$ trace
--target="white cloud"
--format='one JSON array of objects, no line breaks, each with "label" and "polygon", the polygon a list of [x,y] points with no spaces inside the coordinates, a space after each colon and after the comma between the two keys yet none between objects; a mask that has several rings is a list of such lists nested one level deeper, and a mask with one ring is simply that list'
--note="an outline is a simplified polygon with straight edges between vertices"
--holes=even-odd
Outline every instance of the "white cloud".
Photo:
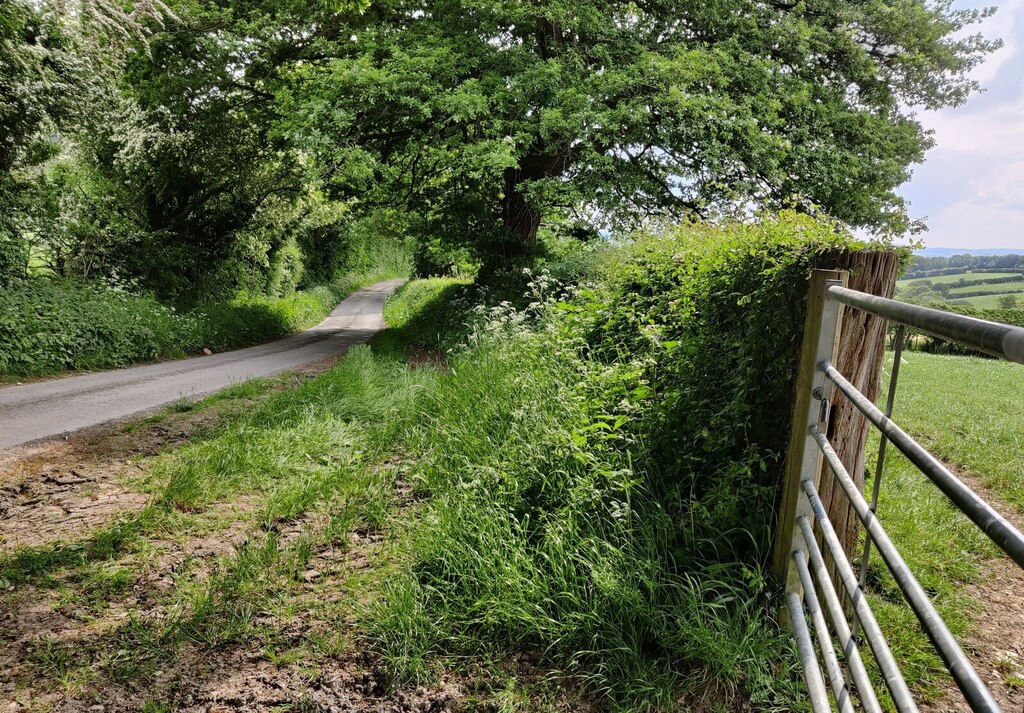
[{"label": "white cloud", "polygon": [[1024,0],[1011,0],[1000,5],[999,11],[981,26],[980,31],[988,37],[1003,37],[1005,46],[974,71],[973,76],[989,88],[988,92],[972,99],[965,107],[921,114],[920,119],[926,127],[934,129],[937,147],[930,152],[924,165],[915,170],[913,180],[901,191],[911,200],[913,215],[928,215],[929,232],[922,237],[927,244],[935,247],[1024,248],[1024,52]]},{"label": "white cloud", "polygon": [[1003,66],[1015,56],[1019,48],[1022,19],[1024,15],[1024,0],[1011,0],[998,5],[997,13],[971,30],[972,33],[979,32],[986,37],[1003,39],[1004,46],[990,55],[985,62],[974,69],[971,73],[972,78],[984,84],[992,80]]},{"label": "white cloud", "polygon": [[1024,95],[1011,103],[1000,104],[983,111],[968,111],[964,108],[933,112],[921,118],[922,123],[935,131],[937,146],[931,153],[960,153],[972,156],[986,156],[992,158],[1004,157],[1007,152],[1024,154]]},{"label": "white cloud", "polygon": [[1024,244],[1024,207],[1001,207],[989,205],[980,205],[974,201],[966,200],[951,204],[929,220],[930,230],[923,238],[926,245],[936,247],[994,248],[1021,249]]}]

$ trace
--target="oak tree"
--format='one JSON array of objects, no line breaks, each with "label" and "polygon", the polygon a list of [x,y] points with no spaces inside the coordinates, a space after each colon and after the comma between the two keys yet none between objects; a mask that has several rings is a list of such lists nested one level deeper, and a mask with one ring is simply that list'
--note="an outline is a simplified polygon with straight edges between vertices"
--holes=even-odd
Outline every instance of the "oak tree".
[{"label": "oak tree", "polygon": [[571,211],[598,223],[630,223],[651,216],[705,215],[792,204],[807,210],[824,210],[851,225],[882,232],[904,232],[911,226],[904,201],[894,192],[931,145],[932,138],[915,117],[915,110],[961,104],[977,86],[966,74],[997,44],[963,31],[990,11],[952,9],[950,0],[638,0],[626,3],[603,0],[378,0],[361,12],[321,11],[297,1],[274,10],[276,31],[264,41],[249,78],[273,89],[283,118],[280,130],[320,159],[326,181],[339,194],[412,205],[441,234],[469,240],[506,261],[529,249],[546,214]]}]

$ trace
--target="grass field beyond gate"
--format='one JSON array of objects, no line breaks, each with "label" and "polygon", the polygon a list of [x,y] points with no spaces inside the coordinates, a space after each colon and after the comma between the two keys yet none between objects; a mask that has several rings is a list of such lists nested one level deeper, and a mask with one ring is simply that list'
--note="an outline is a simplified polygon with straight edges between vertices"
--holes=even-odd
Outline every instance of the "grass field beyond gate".
[{"label": "grass field beyond gate", "polygon": [[[956,471],[977,477],[990,491],[981,495],[1005,513],[1013,509],[1024,513],[1024,458],[1020,457],[1024,424],[1024,366],[990,359],[904,352],[893,417],[896,422]],[[878,509],[880,520],[955,635],[966,642],[986,620],[985,602],[976,601],[966,594],[969,585],[985,578],[989,563],[1001,554],[967,518],[951,506],[943,494],[899,452],[890,445]],[[947,674],[878,554],[874,554],[869,571],[872,605],[913,690],[933,697],[949,686]],[[1017,686],[1024,671],[1010,659],[996,666],[1005,686]],[[873,473],[878,441],[872,437],[867,469]],[[893,356],[890,351],[886,367],[886,390]]]}]

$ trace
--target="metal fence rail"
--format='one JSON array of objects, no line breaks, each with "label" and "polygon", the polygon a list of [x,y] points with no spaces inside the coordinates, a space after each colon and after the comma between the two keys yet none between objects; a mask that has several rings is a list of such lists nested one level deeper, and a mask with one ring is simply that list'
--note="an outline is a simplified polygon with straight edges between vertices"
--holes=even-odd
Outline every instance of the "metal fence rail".
[{"label": "metal fence rail", "polygon": [[[997,357],[1024,364],[1024,329],[865,294],[845,287],[846,274],[817,270],[812,279],[800,364],[773,569],[786,586],[785,602],[795,635],[813,711],[880,711],[879,701],[862,660],[857,636],[862,635],[875,659],[897,711],[917,711],[917,707],[865,596],[866,575],[871,549],[875,547],[972,711],[1000,711],[998,704],[947,627],[875,515],[887,444],[889,440],[1016,564],[1024,568],[1024,535],[891,419],[906,328],[911,327]],[[885,411],[881,411],[833,366],[841,327],[843,307],[861,310],[899,324],[895,345],[896,355]],[[862,493],[836,453],[826,434],[832,394],[837,391],[880,431],[881,439],[870,502]],[[818,495],[818,480],[824,462],[866,530],[858,578]],[[834,582],[818,543],[819,537],[830,557],[839,582]],[[852,621],[848,619],[839,595],[840,587],[850,603]],[[821,662],[813,647],[816,638]]]}]

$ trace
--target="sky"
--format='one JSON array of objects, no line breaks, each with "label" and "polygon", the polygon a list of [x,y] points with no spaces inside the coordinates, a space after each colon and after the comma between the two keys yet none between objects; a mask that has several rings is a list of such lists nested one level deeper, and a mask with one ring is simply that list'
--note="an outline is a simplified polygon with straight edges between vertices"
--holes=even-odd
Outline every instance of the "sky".
[{"label": "sky", "polygon": [[[898,191],[910,201],[910,216],[927,219],[928,231],[919,236],[927,247],[983,248],[1024,248],[1024,0],[996,0],[992,3],[999,8],[995,15],[976,27],[988,38],[1002,37],[1004,46],[973,71],[972,75],[986,90],[971,97],[962,107],[918,114],[924,127],[934,129],[937,145],[926,155],[926,163],[915,168],[913,178]],[[956,3],[964,8],[976,4]]]}]

